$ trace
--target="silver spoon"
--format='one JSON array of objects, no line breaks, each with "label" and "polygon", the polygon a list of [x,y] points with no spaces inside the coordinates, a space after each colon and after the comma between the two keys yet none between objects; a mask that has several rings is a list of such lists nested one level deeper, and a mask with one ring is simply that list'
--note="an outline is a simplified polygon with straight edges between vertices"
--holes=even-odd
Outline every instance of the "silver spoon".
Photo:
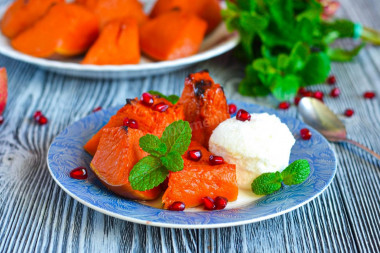
[{"label": "silver spoon", "polygon": [[317,99],[308,97],[303,97],[298,106],[298,110],[303,119],[304,122],[314,128],[318,131],[330,141],[335,142],[345,142],[350,143],[366,151],[374,156],[378,159],[380,159],[380,155],[359,143],[353,140],[347,139],[347,134],[345,126],[339,118],[323,103]]}]

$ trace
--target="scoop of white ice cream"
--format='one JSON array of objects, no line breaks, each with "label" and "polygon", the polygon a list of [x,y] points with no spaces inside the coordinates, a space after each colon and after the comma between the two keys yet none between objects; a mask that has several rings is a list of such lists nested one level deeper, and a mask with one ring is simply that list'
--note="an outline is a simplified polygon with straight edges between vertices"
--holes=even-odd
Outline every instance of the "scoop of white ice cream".
[{"label": "scoop of white ice cream", "polygon": [[216,155],[221,156],[229,163],[236,164],[237,174],[237,181],[240,188],[247,189],[251,189],[251,184],[254,179],[263,173],[270,172],[281,171],[288,165],[291,149],[295,142],[293,135],[285,124],[281,122],[277,116],[264,113],[260,114],[251,114],[251,121],[238,121],[235,117],[224,121],[213,131],[209,143],[210,152]]}]

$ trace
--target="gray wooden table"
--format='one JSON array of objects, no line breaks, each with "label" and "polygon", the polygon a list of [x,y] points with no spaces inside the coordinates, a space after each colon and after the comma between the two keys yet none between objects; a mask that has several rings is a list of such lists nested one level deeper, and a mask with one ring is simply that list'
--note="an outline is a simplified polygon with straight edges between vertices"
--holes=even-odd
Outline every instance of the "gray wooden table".
[{"label": "gray wooden table", "polygon": [[[165,229],[135,224],[107,216],[86,207],[71,198],[55,184],[48,171],[46,160],[48,148],[55,136],[71,123],[89,114],[94,107],[101,106],[105,108],[124,103],[125,98],[138,96],[143,91],[152,89],[167,93],[180,94],[185,76],[192,71],[208,68],[216,81],[224,85],[228,97],[272,106],[276,103],[269,98],[263,99],[242,98],[237,92],[237,85],[243,74],[243,66],[236,62],[231,54],[227,54],[174,73],[130,80],[96,80],[75,78],[44,71],[33,66],[0,56],[0,65],[7,68],[9,76],[9,101],[5,114],[5,122],[0,127],[0,252],[38,251],[59,252],[63,251],[108,252],[122,251],[147,252],[284,252],[324,251],[347,252],[380,252],[380,162],[353,146],[344,144],[332,144],[339,159],[337,174],[331,186],[320,196],[305,206],[279,217],[253,224],[228,228],[200,230]],[[352,63],[334,64],[332,71],[337,77],[337,85],[343,91],[338,99],[326,97],[325,103],[338,113],[343,113],[348,106],[355,110],[355,115],[346,121],[349,136],[380,153],[380,49],[368,46]],[[380,30],[380,0],[343,0],[340,14]],[[33,123],[32,116],[36,110],[42,110],[50,120],[47,126],[39,126]],[[372,100],[364,100],[361,95],[366,90],[374,90],[378,96]],[[328,92],[332,87],[321,85],[313,88]],[[296,108],[292,107],[287,113],[297,118]]]}]

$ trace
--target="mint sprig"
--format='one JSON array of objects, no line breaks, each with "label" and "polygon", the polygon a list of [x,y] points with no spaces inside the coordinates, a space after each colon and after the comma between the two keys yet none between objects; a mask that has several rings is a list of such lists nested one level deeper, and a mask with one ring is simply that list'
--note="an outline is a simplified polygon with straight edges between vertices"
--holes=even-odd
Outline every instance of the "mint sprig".
[{"label": "mint sprig", "polygon": [[295,161],[289,165],[286,169],[281,172],[268,173],[264,173],[258,177],[252,182],[251,187],[253,192],[258,195],[267,195],[277,191],[281,188],[282,181],[286,185],[293,185],[300,184],[305,181],[308,177],[310,173],[310,166],[308,161],[304,159],[300,159]]},{"label": "mint sprig", "polygon": [[152,189],[162,183],[167,177],[170,170],[174,172],[183,170],[184,162],[181,156],[185,153],[189,146],[191,141],[191,129],[189,123],[186,121],[179,120],[172,123],[166,128],[162,135],[161,139],[154,135],[148,134],[140,138],[139,143],[140,147],[146,152],[150,154],[139,161],[133,168],[130,173],[129,178],[131,185],[134,190],[144,191]]},{"label": "mint sprig", "polygon": [[157,91],[151,90],[147,92],[151,94],[152,95],[156,95],[161,97],[167,100],[173,104],[173,105],[177,103],[179,99],[179,96],[175,95],[169,95],[167,96]]}]

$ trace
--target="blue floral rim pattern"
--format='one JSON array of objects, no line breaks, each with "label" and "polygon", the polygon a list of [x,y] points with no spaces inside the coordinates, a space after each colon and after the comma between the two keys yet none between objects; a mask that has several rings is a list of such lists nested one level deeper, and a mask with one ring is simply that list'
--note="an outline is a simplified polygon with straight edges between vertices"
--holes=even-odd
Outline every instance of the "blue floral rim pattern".
[{"label": "blue floral rim pattern", "polygon": [[[336,170],[336,157],[327,140],[315,130],[296,119],[262,106],[235,101],[231,101],[241,108],[253,113],[260,113],[265,112],[279,116],[282,122],[287,125],[296,138],[296,142],[292,149],[290,160],[307,159],[311,166],[311,173],[309,177],[304,183],[294,186],[284,186],[280,191],[262,198],[249,205],[240,208],[207,212],[176,212],[150,207],[131,200],[121,198],[106,189],[94,175],[89,166],[92,157],[84,151],[83,146],[102,126],[106,124],[111,116],[116,113],[119,107],[103,110],[88,116],[72,124],[57,136],[51,145],[48,153],[47,160],[50,172],[53,178],[62,189],[79,202],[91,208],[108,215],[125,220],[142,224],[164,227],[179,228],[206,228],[225,227],[251,223],[271,218],[291,211],[307,203],[322,193],[333,180]],[[89,175],[87,180],[78,180],[70,178],[69,174],[72,169],[81,166],[88,168]],[[307,126],[312,132],[312,138],[308,141],[302,140],[299,135],[299,130]]]}]

